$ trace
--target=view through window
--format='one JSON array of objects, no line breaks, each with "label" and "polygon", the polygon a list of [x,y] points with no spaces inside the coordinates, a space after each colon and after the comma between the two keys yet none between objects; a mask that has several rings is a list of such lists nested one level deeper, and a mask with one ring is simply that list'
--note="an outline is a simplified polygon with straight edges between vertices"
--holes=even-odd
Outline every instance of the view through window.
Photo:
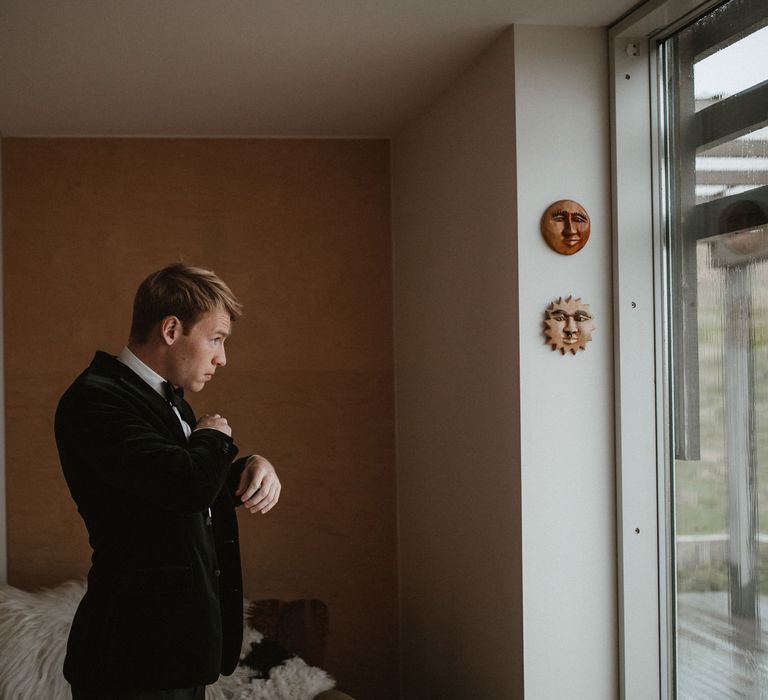
[{"label": "view through window", "polygon": [[668,305],[667,345],[670,349],[671,442],[674,453],[670,458],[671,513],[674,535],[672,568],[674,658],[671,667],[676,698],[768,698],[768,371],[768,4],[763,0],[730,0],[665,40],[661,46],[664,92],[666,261]]}]

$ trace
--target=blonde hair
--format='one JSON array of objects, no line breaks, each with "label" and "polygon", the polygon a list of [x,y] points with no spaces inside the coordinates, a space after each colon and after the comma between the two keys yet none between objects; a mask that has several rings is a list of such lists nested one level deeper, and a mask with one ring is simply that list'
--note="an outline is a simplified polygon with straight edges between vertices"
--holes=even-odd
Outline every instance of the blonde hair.
[{"label": "blonde hair", "polygon": [[242,315],[242,305],[227,286],[213,271],[180,263],[173,263],[150,275],[139,285],[134,300],[130,337],[137,342],[146,342],[154,325],[167,316],[173,315],[181,320],[185,335],[203,314],[223,308],[234,322]]}]

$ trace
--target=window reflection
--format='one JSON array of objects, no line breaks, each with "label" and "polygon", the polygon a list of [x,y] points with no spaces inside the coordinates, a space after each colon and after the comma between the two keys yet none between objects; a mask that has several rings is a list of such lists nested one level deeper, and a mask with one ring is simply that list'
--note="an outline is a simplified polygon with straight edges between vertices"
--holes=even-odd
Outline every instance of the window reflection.
[{"label": "window reflection", "polygon": [[730,0],[665,42],[666,169],[667,245],[671,409],[670,522],[675,535],[670,585],[675,597],[671,606],[676,697],[696,699],[768,697],[768,375],[768,6],[764,0]]},{"label": "window reflection", "polygon": [[719,198],[744,193],[761,186],[768,185],[768,126],[751,132],[737,138],[715,146],[698,149],[696,155],[696,204]]},{"label": "window reflection", "polygon": [[[743,38],[704,56],[694,64],[694,91],[697,111],[768,80],[768,25],[751,33]],[[713,17],[710,21],[728,21],[727,16]],[[727,15],[727,8],[721,8],[721,14]]]}]

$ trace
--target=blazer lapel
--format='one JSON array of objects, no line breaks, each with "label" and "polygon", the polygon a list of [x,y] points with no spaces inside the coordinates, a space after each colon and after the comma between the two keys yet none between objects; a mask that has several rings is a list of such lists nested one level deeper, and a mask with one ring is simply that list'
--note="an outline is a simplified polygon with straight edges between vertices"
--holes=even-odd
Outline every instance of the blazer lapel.
[{"label": "blazer lapel", "polygon": [[148,403],[156,414],[161,417],[164,423],[176,438],[180,445],[187,445],[187,439],[181,424],[171,405],[165,398],[161,396],[137,375],[133,371],[126,367],[126,370],[131,373],[132,377],[120,376],[120,380],[134,391],[140,393]]},{"label": "blazer lapel", "polygon": [[[148,408],[161,419],[169,431],[180,445],[187,445],[187,440],[180,422],[168,401],[151,387],[140,377],[128,367],[109,354],[99,351],[94,358],[92,366],[102,373],[111,375],[133,393],[138,394]],[[188,413],[192,413],[190,407]],[[195,427],[193,422],[190,426]]]}]

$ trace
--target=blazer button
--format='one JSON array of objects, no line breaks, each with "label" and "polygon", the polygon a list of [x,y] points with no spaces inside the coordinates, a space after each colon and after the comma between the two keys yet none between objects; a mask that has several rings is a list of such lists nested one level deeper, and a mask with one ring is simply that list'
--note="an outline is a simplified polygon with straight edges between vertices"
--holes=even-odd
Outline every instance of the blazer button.
[{"label": "blazer button", "polygon": [[214,575],[215,577],[219,577],[221,573],[220,569],[215,569],[214,571]]}]

